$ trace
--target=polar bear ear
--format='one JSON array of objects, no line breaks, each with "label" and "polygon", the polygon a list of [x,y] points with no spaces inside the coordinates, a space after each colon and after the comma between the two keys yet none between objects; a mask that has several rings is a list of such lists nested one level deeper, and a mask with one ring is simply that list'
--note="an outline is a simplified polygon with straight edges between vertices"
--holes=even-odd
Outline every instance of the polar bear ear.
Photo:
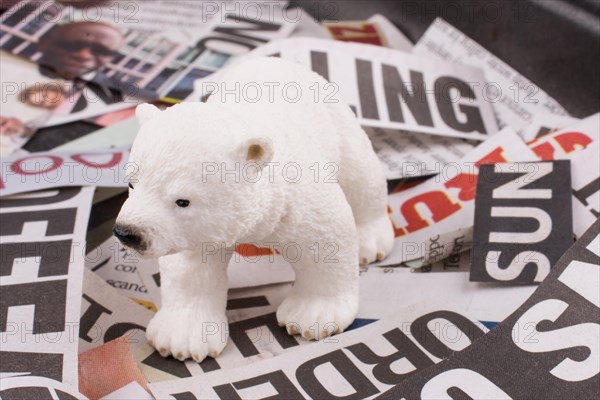
[{"label": "polar bear ear", "polygon": [[136,116],[138,120],[140,125],[145,123],[161,111],[155,106],[148,103],[144,103],[137,106],[136,111]]},{"label": "polar bear ear", "polygon": [[271,139],[264,137],[257,137],[246,140],[242,143],[238,151],[239,157],[245,162],[255,162],[261,164],[271,162],[273,158],[273,145]]}]

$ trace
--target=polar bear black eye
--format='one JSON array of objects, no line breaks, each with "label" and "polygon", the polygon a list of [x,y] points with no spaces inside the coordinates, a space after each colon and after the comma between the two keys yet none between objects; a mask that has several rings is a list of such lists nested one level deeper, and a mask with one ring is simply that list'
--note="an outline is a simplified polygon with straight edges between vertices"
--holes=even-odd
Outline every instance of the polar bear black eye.
[{"label": "polar bear black eye", "polygon": [[177,206],[184,208],[189,206],[190,202],[191,201],[183,199],[179,199],[175,202]]},{"label": "polar bear black eye", "polygon": [[128,186],[130,189],[134,189],[133,185],[131,184],[133,183],[129,183]]}]

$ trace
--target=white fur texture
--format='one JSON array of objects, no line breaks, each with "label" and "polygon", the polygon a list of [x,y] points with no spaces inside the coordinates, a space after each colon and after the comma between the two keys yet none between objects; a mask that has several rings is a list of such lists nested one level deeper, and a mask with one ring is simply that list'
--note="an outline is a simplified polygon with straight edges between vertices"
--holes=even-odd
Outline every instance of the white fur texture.
[{"label": "white fur texture", "polygon": [[[235,243],[253,243],[276,248],[292,263],[296,273],[296,283],[277,311],[278,322],[292,334],[300,334],[309,339],[318,339],[345,330],[352,322],[358,310],[358,265],[381,259],[390,252],[393,244],[393,230],[386,208],[386,183],[381,166],[366,135],[357,122],[350,108],[332,93],[335,89],[320,76],[295,64],[273,58],[262,58],[239,64],[224,75],[224,83],[230,91],[237,87],[238,99],[231,91],[227,97],[214,92],[206,103],[182,103],[163,111],[147,105],[137,107],[141,128],[132,149],[129,176],[133,186],[117,220],[117,225],[138,233],[145,245],[134,247],[142,256],[159,257],[162,285],[162,307],[148,326],[147,339],[164,356],[200,361],[207,356],[216,357],[226,345],[227,323],[225,314],[227,283],[226,268]],[[189,206],[182,208],[175,203],[180,199],[190,200]],[[262,86],[262,96],[256,100],[256,88]],[[296,100],[297,88],[301,88],[302,96]],[[212,172],[216,163],[219,173]]]}]

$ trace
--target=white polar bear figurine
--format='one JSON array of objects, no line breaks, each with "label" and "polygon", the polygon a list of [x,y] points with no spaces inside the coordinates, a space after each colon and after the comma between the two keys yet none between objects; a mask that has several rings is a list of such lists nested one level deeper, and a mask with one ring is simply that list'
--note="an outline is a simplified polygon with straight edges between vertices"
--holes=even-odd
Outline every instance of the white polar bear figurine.
[{"label": "white polar bear figurine", "polygon": [[350,107],[334,94],[336,87],[318,75],[298,65],[275,58],[257,58],[231,67],[206,103],[185,102],[161,111],[148,103],[138,106],[136,113],[141,127],[132,147],[128,175],[130,183],[129,197],[119,213],[113,232],[120,241],[143,257],[160,257],[162,306],[147,327],[147,339],[161,354],[183,360],[190,357],[199,362],[208,356],[216,357],[226,345],[228,330],[226,314],[227,286],[226,269],[236,244],[251,243],[279,251],[295,269],[296,279],[291,292],[278,308],[276,315],[280,326],[286,326],[289,334],[302,334],[305,338],[318,340],[331,334],[341,332],[353,322],[358,310],[359,262],[365,264],[382,259],[392,250],[394,236],[387,210],[386,182],[381,165],[366,134],[359,125]]}]

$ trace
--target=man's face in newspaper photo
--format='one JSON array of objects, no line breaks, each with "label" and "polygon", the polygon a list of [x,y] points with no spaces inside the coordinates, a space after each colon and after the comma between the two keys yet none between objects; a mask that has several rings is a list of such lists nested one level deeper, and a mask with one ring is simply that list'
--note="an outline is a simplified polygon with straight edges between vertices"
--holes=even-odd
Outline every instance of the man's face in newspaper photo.
[{"label": "man's face in newspaper photo", "polygon": [[25,126],[20,120],[16,118],[12,118],[4,117],[0,116],[0,135],[5,136],[21,136],[25,131]]},{"label": "man's face in newspaper photo", "polygon": [[77,76],[81,76],[97,70],[111,60],[123,44],[124,39],[122,34],[117,28],[107,24],[98,22],[74,22],[56,26],[40,39],[39,46],[42,56],[40,63],[52,66],[57,72],[66,78],[71,79]]}]

